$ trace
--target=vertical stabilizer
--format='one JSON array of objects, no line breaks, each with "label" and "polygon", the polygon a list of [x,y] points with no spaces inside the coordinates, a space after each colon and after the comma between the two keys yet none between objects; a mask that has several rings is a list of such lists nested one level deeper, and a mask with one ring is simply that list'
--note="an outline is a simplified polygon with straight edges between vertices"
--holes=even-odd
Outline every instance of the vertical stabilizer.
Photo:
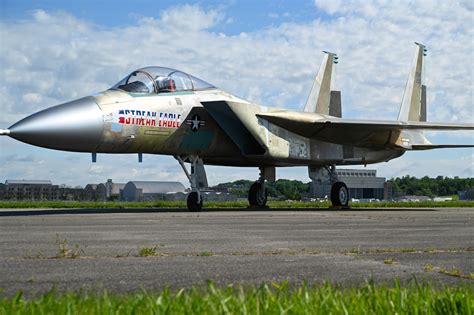
[{"label": "vertical stabilizer", "polygon": [[[304,112],[314,112],[327,115],[330,114],[330,106],[332,96],[331,93],[332,89],[333,73],[335,69],[334,64],[337,64],[338,58],[336,54],[324,51],[325,55],[322,63],[317,74],[304,108]],[[338,94],[339,100],[333,100],[334,106],[340,106],[340,93]],[[341,112],[341,108],[333,108],[331,112]]]},{"label": "vertical stabilizer", "polygon": [[398,117],[398,121],[426,121],[426,86],[424,82],[424,57],[427,51],[424,45],[418,43],[414,43],[417,45],[409,76],[407,81]]},{"label": "vertical stabilizer", "polygon": [[330,94],[329,114],[331,116],[342,118],[341,93],[340,91],[339,91],[331,91]]}]

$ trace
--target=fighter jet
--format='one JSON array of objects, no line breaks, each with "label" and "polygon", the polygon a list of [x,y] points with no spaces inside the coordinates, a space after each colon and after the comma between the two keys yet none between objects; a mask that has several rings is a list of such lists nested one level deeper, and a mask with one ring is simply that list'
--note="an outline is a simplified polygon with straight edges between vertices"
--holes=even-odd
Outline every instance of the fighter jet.
[{"label": "fighter jet", "polygon": [[347,206],[349,201],[348,187],[338,177],[335,171],[336,165],[364,165],[388,161],[401,156],[407,151],[474,146],[470,145],[431,144],[422,133],[426,130],[474,130],[474,124],[426,123],[426,86],[424,82],[424,66],[425,46],[417,43],[416,49],[397,120],[393,121],[344,119],[342,115],[340,91],[333,89],[333,72],[339,58],[334,53],[326,52],[303,111],[274,108],[260,105],[239,98],[185,72],[163,67],[147,67],[136,70],[106,91],[43,110],[21,120],[0,133],[30,144],[51,149],[92,153],[92,161],[96,162],[97,153],[136,153],[141,163],[143,154],[158,154],[174,156],[181,166],[190,182],[191,190],[187,198],[187,205],[190,211],[199,211],[203,204],[202,190],[208,187],[204,164],[213,165],[258,167],[260,171],[259,179],[249,188],[248,199],[250,206],[263,207],[267,204],[266,182],[275,181],[275,167],[307,166],[311,178],[326,176],[332,184],[330,197],[333,206]]}]

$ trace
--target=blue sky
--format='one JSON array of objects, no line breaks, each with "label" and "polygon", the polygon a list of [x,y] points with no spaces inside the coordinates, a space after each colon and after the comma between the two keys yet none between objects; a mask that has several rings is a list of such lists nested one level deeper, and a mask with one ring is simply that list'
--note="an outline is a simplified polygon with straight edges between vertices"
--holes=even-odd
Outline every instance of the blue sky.
[{"label": "blue sky", "polygon": [[[342,90],[343,116],[351,118],[396,119],[414,50],[413,42],[418,41],[427,45],[428,121],[474,122],[473,89],[474,7],[471,1],[403,1],[391,2],[326,0],[304,1],[22,1],[0,0],[0,68],[3,74],[0,79],[0,128],[4,128],[36,111],[106,89],[134,69],[149,65],[168,66],[184,70],[239,96],[264,105],[302,109],[314,76],[322,59],[321,49],[337,52],[340,58],[337,71],[337,86]],[[90,155],[60,152],[34,147],[3,137],[0,141],[0,181],[7,179],[51,179],[56,183],[80,185],[112,178],[117,181],[164,179],[186,181],[177,163],[172,158],[160,156],[145,156],[143,164],[136,164],[136,156],[99,155],[98,164],[90,164]],[[396,160],[372,166],[383,176],[390,177],[411,174],[417,176],[474,176],[474,152],[471,148],[425,152],[411,152]],[[256,179],[259,173],[253,168],[212,167],[209,177],[210,184],[241,178]],[[474,143],[472,132],[429,134],[434,143]],[[282,168],[277,171],[277,177],[308,181],[306,168]],[[118,172],[116,165],[121,165],[127,172]]]},{"label": "blue sky", "polygon": [[[89,20],[96,24],[107,27],[127,26],[142,17],[159,17],[161,10],[171,7],[191,3],[187,1],[148,0],[142,1],[93,1],[89,0],[77,1],[44,0],[28,1],[21,0],[17,1],[9,0],[2,0],[0,16],[3,20],[10,20],[27,19],[34,10],[56,11],[60,10],[74,14],[78,18]],[[211,29],[216,32],[224,32],[230,35],[253,31],[277,25],[283,22],[305,22],[317,19],[330,19],[329,15],[322,11],[316,10],[313,2],[300,0],[292,1],[270,1],[266,0],[252,1],[247,0],[241,1],[202,1],[192,2],[205,9],[218,9],[226,12],[226,23],[219,24]]]}]

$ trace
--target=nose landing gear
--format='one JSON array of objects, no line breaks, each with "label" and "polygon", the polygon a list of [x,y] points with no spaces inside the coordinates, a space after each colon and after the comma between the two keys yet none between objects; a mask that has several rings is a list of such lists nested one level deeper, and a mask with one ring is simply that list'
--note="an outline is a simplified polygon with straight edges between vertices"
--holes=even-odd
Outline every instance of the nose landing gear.
[{"label": "nose landing gear", "polygon": [[[190,183],[191,188],[191,192],[187,195],[187,207],[189,211],[197,212],[201,210],[203,205],[203,200],[200,188],[208,188],[207,177],[205,172],[204,165],[202,159],[197,156],[187,156],[183,158],[179,156],[175,156],[181,166],[187,177]],[[186,167],[185,162],[191,163],[190,172],[189,172]]]}]

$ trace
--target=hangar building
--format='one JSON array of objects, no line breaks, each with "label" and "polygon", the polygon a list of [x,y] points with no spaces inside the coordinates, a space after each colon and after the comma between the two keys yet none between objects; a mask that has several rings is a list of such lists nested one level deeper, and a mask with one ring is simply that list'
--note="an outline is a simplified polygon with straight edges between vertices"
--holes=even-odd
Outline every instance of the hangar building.
[{"label": "hangar building", "polygon": [[83,200],[88,201],[96,201],[101,200],[99,195],[96,190],[98,185],[96,184],[87,184],[84,189],[84,195]]},{"label": "hangar building", "polygon": [[164,182],[142,181],[129,181],[121,191],[120,198],[123,201],[148,201],[168,199],[166,197],[167,194],[172,194],[185,193],[185,188],[183,184],[179,182]]},{"label": "hangar building", "polygon": [[102,183],[98,185],[96,189],[99,194],[105,199],[103,200],[110,200],[119,199],[120,195],[120,191],[127,185],[124,183],[115,183],[111,180],[113,179],[108,179],[106,183]]},{"label": "hangar building", "polygon": [[118,199],[120,195],[120,191],[125,187],[125,183],[113,183],[112,179],[108,179],[106,183],[94,184],[86,184],[84,191],[84,200],[93,201],[105,201]]},{"label": "hangar building", "polygon": [[[378,200],[392,199],[391,188],[384,177],[376,177],[376,170],[356,169],[336,169],[339,180],[344,182],[347,186],[349,190],[349,194],[350,198],[361,199],[380,199]],[[310,191],[312,197],[323,198],[330,195],[331,185],[328,178],[312,179]]]}]

